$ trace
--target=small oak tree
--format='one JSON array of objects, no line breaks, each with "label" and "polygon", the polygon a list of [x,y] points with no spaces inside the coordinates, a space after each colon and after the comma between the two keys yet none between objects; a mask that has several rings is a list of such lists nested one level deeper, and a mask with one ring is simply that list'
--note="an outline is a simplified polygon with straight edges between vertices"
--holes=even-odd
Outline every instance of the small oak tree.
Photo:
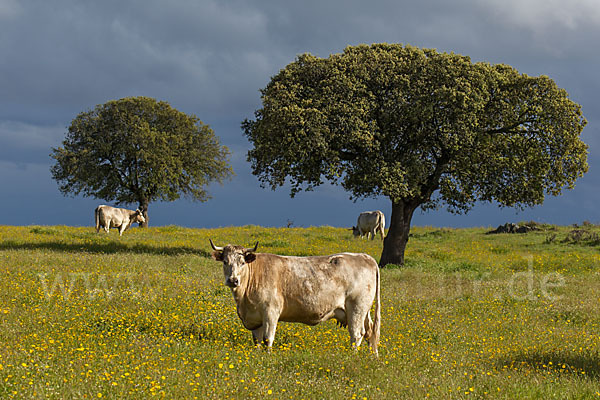
[{"label": "small oak tree", "polygon": [[353,199],[386,196],[392,201],[391,223],[380,260],[382,266],[390,263],[402,265],[412,217],[417,208],[427,209],[445,206],[452,212],[467,212],[478,201],[497,201],[500,205],[521,208],[542,203],[546,195],[559,195],[564,187],[572,188],[577,178],[587,171],[587,147],[579,138],[586,123],[579,105],[569,99],[567,93],[546,76],[532,77],[519,73],[511,66],[472,62],[468,57],[395,44],[347,47],[344,52],[324,59],[307,54],[301,55],[272,78],[267,87],[261,90],[263,107],[256,111],[254,119],[242,121],[242,129],[254,147],[247,153],[253,172],[264,186],[277,187],[289,182],[292,196],[301,190],[310,190],[327,180],[341,185]]},{"label": "small oak tree", "polygon": [[148,203],[159,200],[174,201],[183,194],[195,200],[205,201],[210,197],[204,187],[212,181],[221,183],[233,173],[228,163],[229,150],[220,144],[210,127],[204,124],[195,115],[188,115],[173,108],[168,103],[145,97],[129,97],[99,105],[92,110],[80,113],[71,123],[62,147],[54,148],[51,157],[57,161],[51,168],[52,176],[59,184],[60,191],[64,194],[80,194],[119,203],[138,203],[148,222]]}]

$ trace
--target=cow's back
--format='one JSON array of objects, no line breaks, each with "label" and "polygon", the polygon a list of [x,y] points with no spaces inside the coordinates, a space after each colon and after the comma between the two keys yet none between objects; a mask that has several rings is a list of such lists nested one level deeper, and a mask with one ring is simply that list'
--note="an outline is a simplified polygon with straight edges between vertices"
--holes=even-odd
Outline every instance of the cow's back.
[{"label": "cow's back", "polygon": [[376,277],[378,265],[373,258],[365,254],[343,253],[326,256],[300,257],[281,256],[262,253],[258,253],[252,269],[252,281],[249,286],[257,291],[251,295],[256,302],[280,302],[282,310],[279,320],[291,322],[301,322],[312,325],[331,318],[336,309],[345,309],[346,305],[360,297],[367,296],[374,299]]},{"label": "cow's back", "polygon": [[125,210],[106,205],[101,205],[96,208],[97,218],[102,226],[113,227],[117,227],[121,226],[126,216],[124,213]]},{"label": "cow's back", "polygon": [[378,223],[379,219],[379,211],[370,211],[368,212],[364,212],[359,215],[358,222],[358,227],[364,232],[369,231],[375,229]]}]

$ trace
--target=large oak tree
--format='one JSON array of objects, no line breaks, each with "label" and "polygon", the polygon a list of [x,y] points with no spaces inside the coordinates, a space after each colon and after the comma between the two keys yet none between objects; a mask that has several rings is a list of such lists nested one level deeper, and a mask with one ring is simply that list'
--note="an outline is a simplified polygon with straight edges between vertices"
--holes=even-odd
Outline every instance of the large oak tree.
[{"label": "large oak tree", "polygon": [[129,97],[96,106],[93,110],[82,112],[72,121],[61,147],[53,149],[51,156],[57,163],[51,167],[52,176],[59,183],[62,194],[80,194],[119,203],[138,203],[148,222],[148,203],[158,200],[174,201],[183,194],[195,200],[206,201],[209,197],[205,187],[212,181],[221,182],[232,175],[232,170],[228,163],[229,150],[220,144],[211,128],[194,115],[188,115],[173,108],[166,102],[146,97]]},{"label": "large oak tree", "polygon": [[546,195],[559,195],[565,187],[572,188],[576,180],[587,171],[587,147],[579,137],[586,123],[579,105],[570,100],[567,93],[546,76],[531,77],[520,73],[510,66],[471,61],[469,57],[396,44],[376,44],[347,47],[343,52],[323,59],[305,53],[281,70],[262,91],[262,107],[255,112],[255,118],[243,121],[242,128],[254,147],[247,153],[253,172],[264,186],[274,188],[290,183],[292,196],[301,190],[310,190],[326,181],[340,184],[354,199],[385,196],[392,202],[391,223],[380,260],[380,265],[404,263],[404,253],[414,210],[445,206],[452,212],[465,213],[478,201],[496,202],[503,206],[522,208],[542,203]]}]

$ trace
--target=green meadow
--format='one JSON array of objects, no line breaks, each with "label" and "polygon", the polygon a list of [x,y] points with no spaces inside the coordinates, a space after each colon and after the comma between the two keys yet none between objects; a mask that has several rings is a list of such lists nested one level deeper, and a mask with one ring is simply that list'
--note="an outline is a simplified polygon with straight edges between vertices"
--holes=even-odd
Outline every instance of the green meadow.
[{"label": "green meadow", "polygon": [[145,399],[149,398],[288,399],[577,399],[600,398],[600,227],[587,224],[580,227],[539,226],[540,230],[524,234],[486,235],[490,228],[454,229],[414,227],[408,244],[405,267],[389,266],[381,270],[382,330],[378,359],[364,343],[356,353],[350,348],[348,332],[331,321],[313,327],[297,324],[279,323],[272,352],[252,346],[251,334],[240,323],[230,291],[223,283],[222,267],[210,257],[209,237],[219,246],[229,243],[250,246],[259,241],[259,251],[298,256],[362,251],[378,259],[382,248],[381,240],[355,240],[347,229],[328,227],[293,228],[231,227],[216,229],[191,229],[174,226],[128,230],[120,239],[117,232],[95,234],[93,227],[39,226],[0,226],[0,398],[31,399]]}]

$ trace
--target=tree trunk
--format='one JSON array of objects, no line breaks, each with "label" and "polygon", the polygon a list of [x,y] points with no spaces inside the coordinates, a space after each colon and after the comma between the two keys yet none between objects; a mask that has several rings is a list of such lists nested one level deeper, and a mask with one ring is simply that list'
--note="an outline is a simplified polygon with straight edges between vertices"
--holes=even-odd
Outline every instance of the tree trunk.
[{"label": "tree trunk", "polygon": [[143,199],[139,201],[139,208],[146,222],[138,225],[143,228],[147,228],[149,226],[149,222],[148,209],[149,202],[147,199]]},{"label": "tree trunk", "polygon": [[407,242],[409,237],[410,225],[413,214],[418,205],[401,201],[392,203],[392,211],[390,227],[384,241],[384,245],[379,265],[382,267],[388,264],[404,265],[404,255]]}]

